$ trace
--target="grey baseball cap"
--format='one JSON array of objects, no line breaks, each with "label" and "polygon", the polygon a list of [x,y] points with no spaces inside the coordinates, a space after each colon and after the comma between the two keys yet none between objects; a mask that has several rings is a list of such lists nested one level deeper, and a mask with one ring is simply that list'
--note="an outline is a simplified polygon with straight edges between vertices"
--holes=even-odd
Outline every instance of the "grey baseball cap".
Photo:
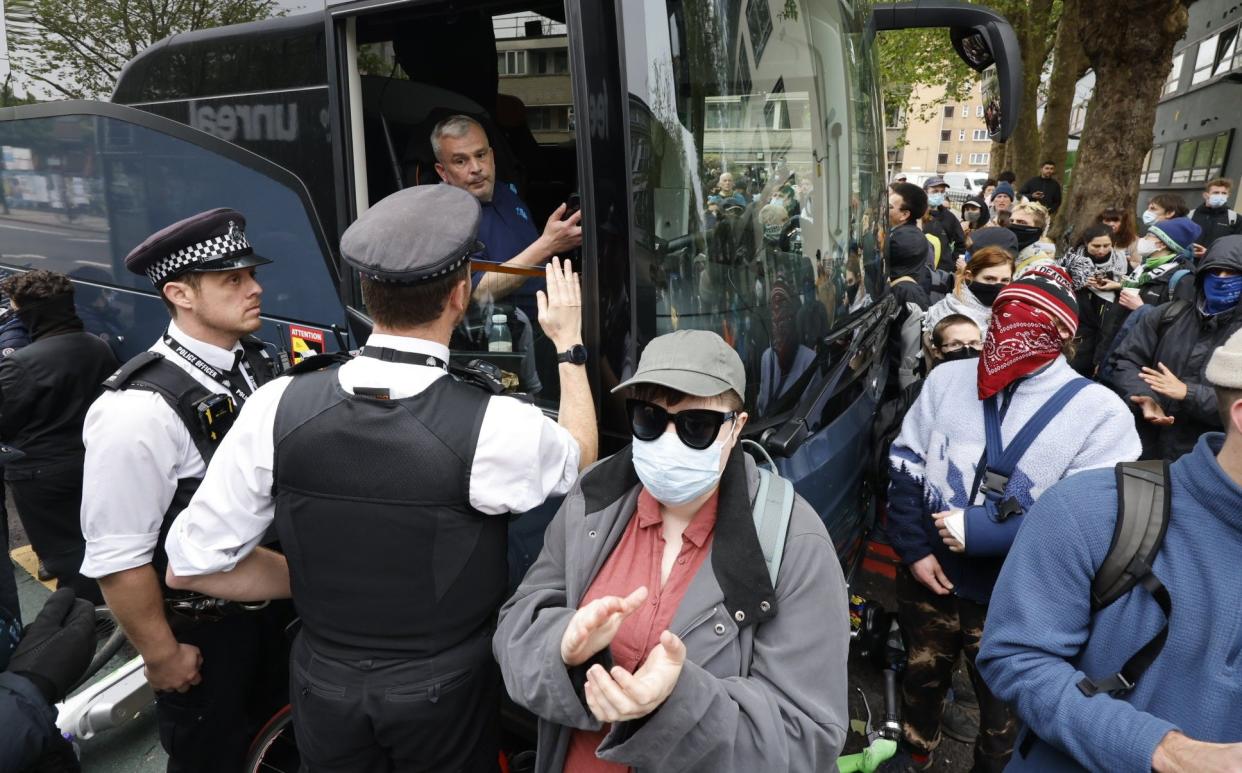
[{"label": "grey baseball cap", "polygon": [[657,384],[693,396],[708,397],[717,395],[731,389],[744,398],[746,391],[746,373],[740,357],[720,336],[713,332],[701,330],[681,330],[654,338],[642,352],[637,370],[633,376],[612,390],[614,392],[640,384]]}]

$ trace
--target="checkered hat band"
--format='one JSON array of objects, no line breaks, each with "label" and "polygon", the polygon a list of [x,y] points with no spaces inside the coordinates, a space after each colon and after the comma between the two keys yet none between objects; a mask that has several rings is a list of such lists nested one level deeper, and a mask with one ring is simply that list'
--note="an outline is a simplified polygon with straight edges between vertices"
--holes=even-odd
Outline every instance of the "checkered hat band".
[{"label": "checkered hat band", "polygon": [[196,265],[219,259],[249,254],[252,250],[243,232],[237,230],[230,233],[188,246],[159,261],[146,270],[146,275],[154,284],[158,284],[168,277],[182,272]]}]

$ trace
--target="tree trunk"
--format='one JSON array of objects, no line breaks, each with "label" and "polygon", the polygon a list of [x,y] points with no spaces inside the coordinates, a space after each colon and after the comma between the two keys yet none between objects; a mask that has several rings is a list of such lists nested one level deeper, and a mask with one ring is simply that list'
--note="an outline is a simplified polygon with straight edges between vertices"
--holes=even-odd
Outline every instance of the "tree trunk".
[{"label": "tree trunk", "polygon": [[[1063,206],[1068,216],[1062,221],[1076,233],[1094,222],[1096,215],[1106,206],[1135,209],[1142,161],[1152,144],[1155,108],[1170,67],[1174,45],[1186,33],[1188,22],[1187,6],[1194,0],[1100,0],[1080,15],[1080,37],[1085,55],[1096,75],[1095,93],[1090,101],[1074,174],[1075,184]],[[1146,19],[1147,23],[1135,24],[1133,19]]]},{"label": "tree trunk", "polygon": [[[1040,161],[1051,160],[1064,178],[1070,120],[1077,82],[1085,72],[1087,64],[1078,35],[1081,28],[1078,16],[1080,9],[1080,0],[1064,0],[1053,57],[1053,68],[1048,88],[1048,94],[1043,120],[1040,127]],[[1058,235],[1064,233],[1067,209],[1062,207],[1056,215],[1050,233]]]},{"label": "tree trunk", "polygon": [[992,179],[997,179],[1000,173],[1006,168],[1004,165],[1008,146],[1008,142],[999,142],[993,141],[991,147],[989,169],[988,175]]}]

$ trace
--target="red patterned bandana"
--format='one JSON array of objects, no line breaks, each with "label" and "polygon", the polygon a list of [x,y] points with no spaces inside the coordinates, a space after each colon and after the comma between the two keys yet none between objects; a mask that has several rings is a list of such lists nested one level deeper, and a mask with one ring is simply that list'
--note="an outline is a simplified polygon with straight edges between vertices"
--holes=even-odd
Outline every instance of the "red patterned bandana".
[{"label": "red patterned bandana", "polygon": [[1045,311],[1018,300],[1011,299],[994,309],[978,366],[978,392],[980,400],[984,400],[999,392],[1013,382],[1043,367],[1061,354],[1062,340],[1053,318]]}]

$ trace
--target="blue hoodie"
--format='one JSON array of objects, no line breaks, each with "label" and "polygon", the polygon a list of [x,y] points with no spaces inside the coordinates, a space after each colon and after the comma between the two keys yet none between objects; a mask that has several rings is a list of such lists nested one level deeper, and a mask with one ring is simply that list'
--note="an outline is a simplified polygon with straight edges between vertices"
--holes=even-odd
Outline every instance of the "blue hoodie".
[{"label": "blue hoodie", "polygon": [[1020,718],[1038,737],[1025,757],[1016,751],[1007,772],[1105,770],[1114,773],[1149,773],[1154,750],[1166,733],[1177,728],[1193,739],[1212,742],[1242,742],[1242,587],[1238,569],[1242,548],[1242,487],[1225,473],[1215,458],[1225,439],[1221,433],[1204,434],[1192,452],[1171,465],[1172,506],[1169,527],[1152,569],[1172,595],[1172,618],[1166,647],[1129,694],[1120,699],[1101,694],[1088,699],[1075,685],[1086,675],[1098,679],[1114,673],[1158,631],[1166,619],[1148,591],[1138,587],[1092,617],[1090,606],[1091,583],[1112,541],[1117,501],[1114,470],[1096,470],[1072,476],[1045,492],[1028,514],[1005,563],[993,595],[977,664],[993,694],[1013,707]]}]

